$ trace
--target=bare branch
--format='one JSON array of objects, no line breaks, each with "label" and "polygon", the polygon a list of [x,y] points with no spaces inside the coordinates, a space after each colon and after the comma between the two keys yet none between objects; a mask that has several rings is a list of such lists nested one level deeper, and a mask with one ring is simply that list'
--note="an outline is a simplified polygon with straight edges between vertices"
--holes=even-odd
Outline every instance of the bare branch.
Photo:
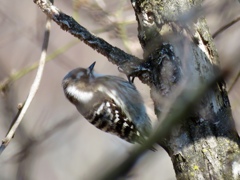
[{"label": "bare branch", "polygon": [[[30,72],[38,68],[39,64],[40,63],[36,62],[31,65],[23,68],[18,71],[14,72],[6,78],[0,82],[0,92],[1,92],[5,93],[8,89],[10,85],[21,78],[26,75]],[[58,56],[65,52],[71,48],[75,45],[79,43],[79,40],[75,39],[76,40],[72,40],[65,45],[62,46],[57,49],[52,53],[47,55],[46,59],[46,63],[47,63],[55,59],[56,60]],[[104,32],[108,30],[109,29],[108,25],[107,27],[101,28],[94,31],[96,34]],[[127,23],[129,22],[122,22],[118,24],[122,24]]]},{"label": "bare branch", "polygon": [[40,8],[44,13],[54,21],[64,30],[70,33],[91,47],[95,50],[103,55],[108,58],[108,60],[114,64],[118,65],[118,66],[122,71],[124,73],[127,75],[139,74],[138,73],[145,70],[140,64],[141,62],[142,61],[138,58],[125,52],[118,48],[111,45],[104,40],[90,33],[87,29],[80,25],[71,17],[65,14],[51,3],[47,0],[34,0],[34,1]]},{"label": "bare branch", "polygon": [[40,134],[36,137],[30,137],[28,138],[28,142],[24,145],[22,149],[10,158],[9,160],[15,160],[13,159],[23,160],[22,157],[24,157],[28,156],[31,151],[31,153],[33,152],[29,149],[32,149],[38,145],[42,143],[53,136],[55,134],[60,131],[61,131],[72,124],[76,122],[77,122],[79,114],[77,113],[74,114],[70,116],[65,118],[52,127],[51,129],[46,131],[41,134]]},{"label": "bare branch", "polygon": [[[0,83],[0,93],[1,91],[4,93],[8,90],[9,86],[13,84],[13,83],[26,75],[30,72],[38,68],[39,64],[38,62],[34,62],[32,65],[25,67],[11,74],[6,78],[2,81]],[[75,45],[77,45],[79,41],[77,40],[72,40],[65,45],[57,49],[52,53],[47,55],[46,58],[46,63],[51,61],[55,59],[64,52],[68,50]]]},{"label": "bare branch", "polygon": [[215,38],[224,31],[239,21],[240,21],[240,17],[237,17],[237,18],[227,24],[223,26],[215,32],[212,36],[214,38]]},{"label": "bare branch", "polygon": [[19,107],[19,111],[12,124],[6,136],[2,141],[2,143],[0,147],[0,154],[1,154],[10,142],[14,135],[26,112],[32,101],[38,89],[42,76],[46,59],[46,54],[48,46],[49,38],[50,34],[51,20],[50,18],[47,18],[45,34],[44,35],[44,39],[42,47],[42,51],[40,59],[39,64],[38,70],[34,81],[31,87],[30,91],[26,100],[24,104],[20,109]]},{"label": "bare branch", "polygon": [[240,72],[238,72],[238,73],[234,79],[233,83],[231,84],[228,90],[228,93],[231,92],[231,91],[238,80],[240,76]]}]

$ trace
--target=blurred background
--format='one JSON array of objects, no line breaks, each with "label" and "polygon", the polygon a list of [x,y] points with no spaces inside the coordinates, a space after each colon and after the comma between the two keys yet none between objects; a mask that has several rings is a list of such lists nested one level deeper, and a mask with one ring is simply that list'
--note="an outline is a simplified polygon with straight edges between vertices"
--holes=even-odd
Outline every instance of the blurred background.
[{"label": "blurred background", "polygon": [[[126,77],[117,70],[107,59],[59,28],[56,24],[52,23],[48,54],[48,62],[45,68],[39,90],[34,99],[13,139],[0,157],[0,180],[27,179],[39,180],[46,179],[63,180],[67,179],[96,180],[100,173],[112,166],[113,162],[128,155],[133,145],[123,141],[116,137],[100,131],[91,125],[78,113],[73,105],[64,97],[61,82],[66,73],[77,67],[88,67],[93,61],[97,61],[96,72]],[[21,0],[12,0],[10,1],[0,1],[0,84],[2,85],[10,79],[10,85],[2,90],[0,98],[0,138],[3,139],[17,111],[18,104],[24,102],[28,94],[36,73],[33,65],[38,62],[41,51],[46,17],[32,1]],[[142,52],[137,36],[137,27],[135,15],[129,0],[75,0],[69,1],[57,0],[54,4],[67,14],[73,16],[79,23],[98,36],[129,53],[141,58]],[[175,178],[173,167],[170,158],[164,150],[158,147],[158,152],[147,152],[137,163],[133,170],[129,175],[128,179],[138,180],[157,179],[171,180]],[[205,14],[211,33],[215,33],[219,28],[240,16],[240,5],[238,1],[226,1],[208,0],[203,2],[206,8]],[[239,54],[240,46],[239,40],[240,36],[240,23],[236,23],[214,39],[218,50],[222,68]],[[239,67],[234,70],[233,75],[226,80],[234,118],[238,132],[240,131],[240,95],[239,90],[240,82],[237,78],[239,73]],[[149,95],[149,88],[135,79],[135,84],[143,96],[150,116],[154,124],[155,118],[153,110],[153,104]],[[33,71],[28,71],[30,66]]]}]

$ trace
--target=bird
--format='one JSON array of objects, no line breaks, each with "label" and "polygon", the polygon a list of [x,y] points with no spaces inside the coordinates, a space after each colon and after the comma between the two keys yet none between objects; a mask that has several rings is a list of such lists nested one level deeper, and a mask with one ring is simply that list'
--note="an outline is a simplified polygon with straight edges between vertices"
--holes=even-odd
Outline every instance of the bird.
[{"label": "bird", "polygon": [[130,143],[138,143],[142,144],[149,136],[152,130],[151,122],[146,112],[142,97],[134,85],[134,84],[120,77],[116,76],[99,74],[94,71],[94,69],[96,62],[94,62],[87,68],[82,68],[80,67],[72,70],[63,78],[62,83],[64,93],[66,97],[76,108],[85,119],[97,128],[105,132],[115,135],[124,140]]}]

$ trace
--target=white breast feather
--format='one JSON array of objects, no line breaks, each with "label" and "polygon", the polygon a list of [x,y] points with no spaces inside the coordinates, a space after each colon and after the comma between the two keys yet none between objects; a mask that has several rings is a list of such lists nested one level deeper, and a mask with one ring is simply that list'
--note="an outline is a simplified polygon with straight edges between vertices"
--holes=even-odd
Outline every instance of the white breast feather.
[{"label": "white breast feather", "polygon": [[88,102],[93,98],[94,93],[92,92],[90,92],[82,91],[78,89],[74,86],[70,86],[66,88],[66,92],[70,95],[71,95],[75,98],[81,102],[87,103]]}]

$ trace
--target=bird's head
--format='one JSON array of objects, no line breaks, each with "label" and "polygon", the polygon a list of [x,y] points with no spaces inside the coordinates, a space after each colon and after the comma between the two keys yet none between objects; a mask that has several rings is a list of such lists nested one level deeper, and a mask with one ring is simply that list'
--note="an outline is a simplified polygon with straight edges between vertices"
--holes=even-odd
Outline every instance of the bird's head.
[{"label": "bird's head", "polygon": [[77,68],[69,72],[63,79],[62,84],[64,88],[65,88],[70,85],[80,86],[80,88],[85,88],[81,86],[83,86],[87,83],[89,83],[95,78],[94,73],[94,67],[96,62],[93,62],[89,67],[85,69],[86,68]]}]

